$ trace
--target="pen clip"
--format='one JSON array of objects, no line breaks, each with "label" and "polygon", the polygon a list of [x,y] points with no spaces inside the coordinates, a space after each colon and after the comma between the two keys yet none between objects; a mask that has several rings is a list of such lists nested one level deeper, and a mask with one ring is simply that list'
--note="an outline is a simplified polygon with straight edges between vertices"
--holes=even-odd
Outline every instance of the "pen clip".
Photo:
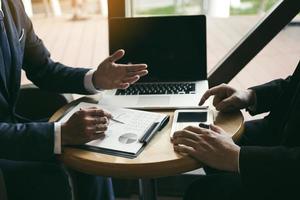
[{"label": "pen clip", "polygon": [[159,127],[158,131],[160,131],[166,126],[169,121],[170,117],[168,114],[162,121]]}]

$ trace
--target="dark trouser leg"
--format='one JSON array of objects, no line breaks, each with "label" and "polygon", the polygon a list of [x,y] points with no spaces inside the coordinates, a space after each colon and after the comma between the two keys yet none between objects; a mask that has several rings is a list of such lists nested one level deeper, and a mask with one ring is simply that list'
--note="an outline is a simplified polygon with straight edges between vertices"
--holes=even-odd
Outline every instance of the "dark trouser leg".
[{"label": "dark trouser leg", "polygon": [[76,200],[99,200],[106,199],[107,194],[104,187],[105,187],[104,182],[104,178],[98,176],[90,175],[75,171],[71,171],[74,186],[76,198]]},{"label": "dark trouser leg", "polygon": [[34,200],[71,200],[71,195],[70,188],[67,175],[63,169],[59,164],[51,163],[29,162],[24,162],[5,160],[0,160],[0,167],[3,173],[7,191],[8,199],[13,200],[27,199]]},{"label": "dark trouser leg", "polygon": [[200,176],[198,180],[191,184],[184,196],[184,200],[221,200],[219,199],[226,200],[238,200],[242,199],[244,200],[249,199],[245,195],[243,191],[240,177],[238,174],[228,173],[223,174],[217,174],[204,176]]}]

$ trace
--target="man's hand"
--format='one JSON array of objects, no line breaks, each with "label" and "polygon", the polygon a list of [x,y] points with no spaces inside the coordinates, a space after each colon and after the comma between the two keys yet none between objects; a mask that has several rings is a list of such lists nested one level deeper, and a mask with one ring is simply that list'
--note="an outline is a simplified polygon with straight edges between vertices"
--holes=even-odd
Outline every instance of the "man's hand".
[{"label": "man's hand", "polygon": [[62,145],[77,145],[86,143],[93,140],[98,139],[103,136],[104,132],[106,131],[108,126],[108,122],[111,117],[111,115],[100,109],[96,108],[91,108],[87,109],[83,109],[74,113],[66,123],[62,124],[61,131]]},{"label": "man's hand", "polygon": [[199,104],[200,105],[204,104],[205,102],[209,97],[214,95],[213,104],[218,111],[222,111],[227,112],[238,110],[249,107],[249,106],[254,105],[255,101],[255,94],[253,90],[237,90],[231,87],[226,84],[222,84],[220,85],[212,88],[206,91],[204,95],[202,97]]},{"label": "man's hand", "polygon": [[238,159],[239,155],[240,147],[234,143],[232,139],[225,131],[218,127],[213,125],[210,125],[211,130],[195,127],[188,127],[183,130],[175,132],[173,138],[173,145],[175,151],[181,153],[185,153],[191,156],[204,164],[217,169],[222,170],[237,172],[238,170]]},{"label": "man's hand", "polygon": [[116,61],[120,59],[124,56],[125,52],[124,50],[118,50],[112,55],[103,61],[98,67],[93,76],[93,83],[96,88],[105,89],[125,89],[129,87],[131,83],[132,84],[136,82],[140,79],[140,77],[144,76],[148,73],[146,64],[119,64],[115,63]]}]

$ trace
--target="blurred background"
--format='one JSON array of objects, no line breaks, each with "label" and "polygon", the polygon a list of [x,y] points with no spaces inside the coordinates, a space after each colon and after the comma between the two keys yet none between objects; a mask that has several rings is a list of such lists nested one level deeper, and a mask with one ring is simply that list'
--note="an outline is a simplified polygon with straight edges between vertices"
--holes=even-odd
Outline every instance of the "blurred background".
[{"label": "blurred background", "polygon": [[[24,4],[26,11],[31,18],[36,32],[50,51],[53,59],[68,65],[76,67],[97,67],[102,60],[108,56],[108,16],[107,0],[22,0]],[[265,14],[271,10],[273,6],[277,4],[280,0],[126,0],[126,15],[130,17],[161,15],[184,15],[207,14],[207,49],[208,71],[210,71],[249,30],[262,19]],[[279,33],[247,66],[232,80],[230,84],[238,88],[247,88],[277,78],[283,78],[292,73],[296,65],[299,60],[300,50],[299,40],[300,28],[297,24],[300,20],[298,15],[294,21]],[[22,80],[22,85],[30,82],[23,73]]]},{"label": "blurred background", "polygon": [[217,16],[229,17],[231,15],[254,15],[263,13],[269,9],[277,1],[275,0],[216,0],[156,0],[146,1],[148,0],[134,0],[135,8],[135,15],[154,15],[177,14],[202,14],[206,10],[210,10],[214,9],[218,12],[214,12],[214,15]]}]

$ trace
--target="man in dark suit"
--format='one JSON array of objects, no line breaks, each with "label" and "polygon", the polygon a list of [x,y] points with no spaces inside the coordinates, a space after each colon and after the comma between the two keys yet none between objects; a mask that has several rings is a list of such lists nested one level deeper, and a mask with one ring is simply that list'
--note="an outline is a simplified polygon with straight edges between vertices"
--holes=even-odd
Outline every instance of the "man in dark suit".
[{"label": "man in dark suit", "polygon": [[[15,107],[19,92],[20,86],[21,68],[25,70],[27,77],[36,85],[42,89],[55,92],[89,94],[96,93],[99,89],[126,88],[143,76],[147,74],[146,65],[142,64],[132,64],[124,65],[114,63],[123,56],[125,52],[121,49],[103,61],[96,70],[81,68],[71,68],[51,60],[50,55],[40,39],[35,34],[30,20],[25,13],[21,0],[0,0],[0,74],[0,168],[3,173],[9,199],[27,199],[34,200],[49,199],[53,200],[66,199],[71,199],[71,195],[68,177],[60,163],[55,159],[55,155],[61,153],[61,145],[68,144],[82,144],[100,137],[106,131],[108,121],[111,116],[100,109],[93,108],[79,111],[72,116],[66,123],[31,122],[18,116],[15,111]],[[79,199],[98,199],[101,195],[101,178],[83,174],[78,172],[74,176],[76,180]]]},{"label": "man in dark suit", "polygon": [[253,115],[265,112],[270,112],[268,116],[260,120],[245,122],[245,130],[240,140],[235,144],[231,138],[219,127],[212,125],[207,129],[196,127],[188,127],[181,131],[176,132],[174,136],[174,149],[179,152],[186,153],[198,160],[207,166],[218,170],[207,170],[208,175],[202,177],[190,186],[185,195],[185,199],[189,200],[198,199],[207,199],[211,200],[220,199],[290,199],[300,199],[299,187],[300,179],[300,131],[299,127],[300,121],[300,62],[293,75],[284,80],[280,79],[242,91],[237,90],[227,85],[223,84],[210,89],[205,93],[200,102],[202,105],[209,97],[214,95],[214,99],[213,103],[217,110],[227,112],[233,111],[245,108]]}]

